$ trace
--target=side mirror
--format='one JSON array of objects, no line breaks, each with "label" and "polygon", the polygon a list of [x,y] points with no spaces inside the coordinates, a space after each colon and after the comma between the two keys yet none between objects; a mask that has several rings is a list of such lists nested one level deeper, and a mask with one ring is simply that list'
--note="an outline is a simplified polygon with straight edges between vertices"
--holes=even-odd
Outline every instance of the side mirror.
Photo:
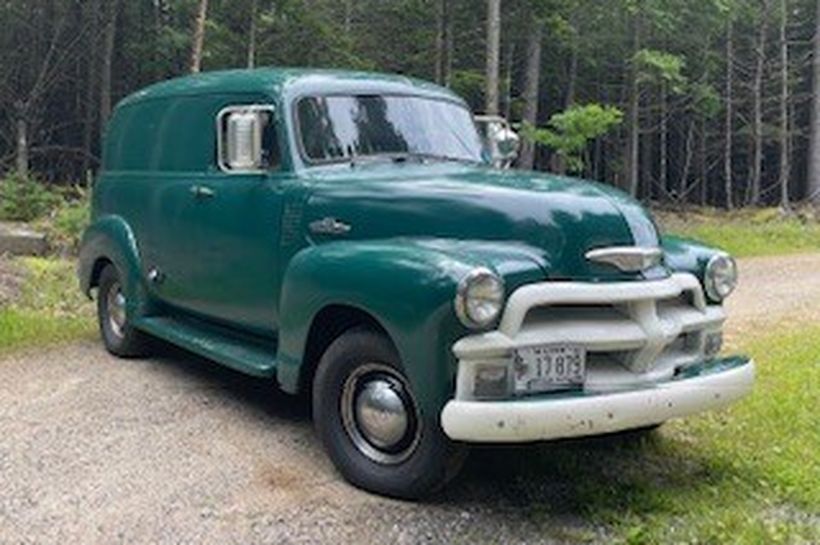
[{"label": "side mirror", "polygon": [[271,123],[273,108],[269,106],[240,106],[227,108],[221,111],[217,119],[218,139],[218,165],[224,171],[234,173],[257,173],[264,170],[265,164],[263,145],[263,135],[266,128]]},{"label": "side mirror", "polygon": [[518,156],[521,143],[520,138],[505,118],[498,116],[477,116],[476,121],[483,132],[486,144],[491,156],[494,165],[500,168],[509,168]]}]

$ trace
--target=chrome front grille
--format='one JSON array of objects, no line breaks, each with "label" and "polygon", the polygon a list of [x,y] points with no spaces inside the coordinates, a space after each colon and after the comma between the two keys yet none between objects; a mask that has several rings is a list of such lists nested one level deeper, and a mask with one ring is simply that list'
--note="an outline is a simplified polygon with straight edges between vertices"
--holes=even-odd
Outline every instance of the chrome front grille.
[{"label": "chrome front grille", "polygon": [[479,362],[505,360],[518,347],[545,344],[574,344],[584,346],[588,355],[588,378],[586,388],[603,389],[670,378],[678,369],[703,360],[707,335],[721,330],[725,315],[721,306],[707,305],[699,280],[691,274],[677,274],[663,280],[638,282],[599,283],[551,282],[524,286],[511,295],[498,330],[461,339],[453,348],[460,362],[460,374]]}]

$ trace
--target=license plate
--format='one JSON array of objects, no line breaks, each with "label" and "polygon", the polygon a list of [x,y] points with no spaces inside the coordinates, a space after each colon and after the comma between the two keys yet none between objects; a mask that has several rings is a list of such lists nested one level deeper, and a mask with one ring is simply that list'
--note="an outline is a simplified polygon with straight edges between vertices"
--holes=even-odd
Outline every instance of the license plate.
[{"label": "license plate", "polygon": [[514,377],[515,389],[517,393],[526,393],[565,389],[583,384],[586,376],[586,352],[582,347],[571,345],[542,345],[520,348],[514,351]]}]

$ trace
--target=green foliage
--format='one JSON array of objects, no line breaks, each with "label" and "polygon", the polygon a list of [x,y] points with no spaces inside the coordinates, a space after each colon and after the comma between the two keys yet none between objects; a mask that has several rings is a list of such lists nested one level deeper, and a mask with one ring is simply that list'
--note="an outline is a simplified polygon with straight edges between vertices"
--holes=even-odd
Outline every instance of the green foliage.
[{"label": "green foliage", "polygon": [[79,186],[72,189],[71,195],[66,195],[47,220],[42,223],[50,245],[64,253],[72,254],[78,251],[83,233],[90,221],[91,199],[91,192]]},{"label": "green foliage", "polygon": [[704,83],[697,83],[690,86],[689,91],[692,97],[692,106],[694,111],[704,118],[711,118],[718,115],[722,111],[723,107],[721,96],[712,85]]},{"label": "green foliage", "polygon": [[583,153],[589,141],[604,135],[610,130],[621,123],[623,119],[623,112],[614,107],[596,104],[574,106],[563,112],[552,116],[547,127],[543,128],[536,128],[525,124],[523,132],[524,137],[553,149],[565,160],[569,171],[574,172],[580,172],[584,169]]},{"label": "green foliage", "polygon": [[[531,25],[543,24],[541,78],[538,100],[539,115],[561,111],[571,103],[602,103],[630,111],[633,69],[639,77],[638,128],[642,136],[638,197],[657,198],[652,182],[662,170],[658,131],[666,130],[666,181],[706,173],[707,197],[715,204],[725,203],[720,141],[725,141],[726,47],[730,20],[733,40],[734,166],[734,194],[745,194],[753,156],[745,142],[751,139],[752,79],[762,21],[767,20],[763,93],[764,162],[762,192],[769,203],[777,199],[779,174],[778,29],[783,13],[778,3],[741,0],[510,0],[503,3],[500,68],[502,109],[516,122],[522,118]],[[0,169],[14,164],[16,118],[27,119],[32,168],[59,180],[80,180],[101,154],[99,98],[108,94],[101,86],[106,23],[115,5],[116,17],[110,93],[113,102],[149,84],[188,73],[192,25],[199,0],[133,0],[117,2],[62,0],[19,0],[0,4],[0,19],[6,31],[0,37],[0,124]],[[482,111],[486,60],[486,3],[464,0],[235,0],[209,3],[203,55],[203,71],[246,67],[252,26],[255,30],[255,65],[370,69],[432,80],[436,74],[466,98],[473,110]],[[788,3],[790,128],[798,143],[791,152],[792,197],[804,196],[807,147],[803,138],[811,133],[809,96],[814,78],[810,69],[811,41],[816,29],[815,0],[793,0]],[[594,169],[603,180],[622,184],[627,167],[624,133],[606,134]],[[549,168],[544,156],[537,156],[536,168]],[[700,150],[705,148],[707,157],[701,162]],[[667,123],[659,123],[661,110]]]},{"label": "green foliage", "polygon": [[22,270],[22,285],[13,300],[5,306],[0,305],[0,352],[31,346],[41,346],[90,336],[94,333],[93,306],[79,291],[76,286],[75,265],[73,261],[59,259],[25,258],[12,262]]},{"label": "green foliage", "polygon": [[11,173],[4,180],[0,180],[0,219],[14,221],[32,221],[45,215],[60,202],[59,197],[49,190],[44,184],[33,178],[27,178],[16,173]]},{"label": "green foliage", "polygon": [[451,88],[459,95],[466,100],[469,105],[475,110],[479,110],[483,109],[485,78],[484,73],[471,70],[458,70],[453,73],[452,77]]},{"label": "green foliage", "polygon": [[686,62],[682,57],[662,51],[647,49],[642,49],[635,54],[633,61],[638,66],[640,82],[657,83],[665,82],[672,92],[679,94],[684,92],[687,79],[682,73]]}]

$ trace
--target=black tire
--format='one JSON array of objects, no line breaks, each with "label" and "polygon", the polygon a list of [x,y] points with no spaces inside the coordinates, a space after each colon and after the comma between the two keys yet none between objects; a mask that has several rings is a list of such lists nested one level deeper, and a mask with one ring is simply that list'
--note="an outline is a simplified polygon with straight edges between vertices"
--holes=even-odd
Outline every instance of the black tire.
[{"label": "black tire", "polygon": [[[343,334],[332,343],[321,358],[313,383],[313,415],[316,432],[337,469],[351,484],[371,492],[403,499],[420,499],[442,488],[461,468],[467,451],[465,446],[455,444],[446,437],[440,427],[437,414],[427,415],[419,412],[409,385],[404,377],[399,356],[391,341],[383,334],[368,328],[355,328]],[[403,450],[390,454],[394,459],[388,462],[374,460],[372,456],[364,453],[354,440],[349,417],[346,426],[343,405],[346,398],[343,392],[350,391],[350,382],[366,369],[372,369],[375,363],[382,369],[375,373],[385,372],[400,390],[406,403],[411,403],[415,410],[402,439],[396,444]],[[363,435],[358,436],[360,446]],[[369,443],[370,447],[383,452]]]},{"label": "black tire", "polygon": [[[124,358],[132,358],[144,356],[149,352],[149,338],[143,333],[133,328],[124,317],[118,320],[112,320],[112,313],[109,304],[109,297],[113,296],[112,290],[117,290],[121,295],[123,287],[118,270],[112,265],[107,265],[101,273],[98,284],[97,303],[97,311],[100,333],[106,349],[113,355]],[[121,325],[116,324],[121,321]]]}]

